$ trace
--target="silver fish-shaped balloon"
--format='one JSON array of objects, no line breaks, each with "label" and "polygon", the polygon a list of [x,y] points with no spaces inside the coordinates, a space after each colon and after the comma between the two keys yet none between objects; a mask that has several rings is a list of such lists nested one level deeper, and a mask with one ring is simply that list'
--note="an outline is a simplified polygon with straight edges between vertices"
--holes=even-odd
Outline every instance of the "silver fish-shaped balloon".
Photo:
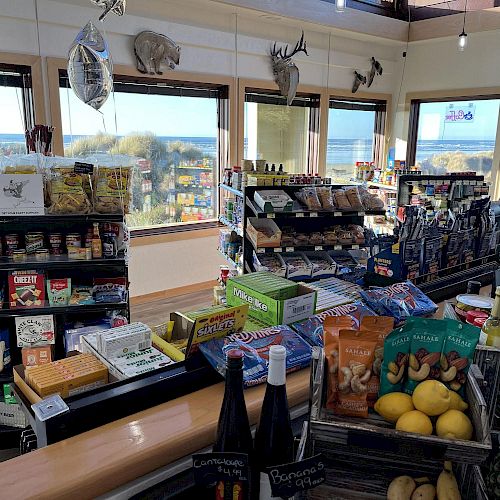
[{"label": "silver fish-shaped balloon", "polygon": [[108,16],[108,14],[112,12],[118,16],[123,16],[125,12],[126,6],[126,0],[90,0],[95,4],[99,6],[104,8],[104,12],[100,15],[99,20],[102,21]]},{"label": "silver fish-shaped balloon", "polygon": [[99,31],[90,20],[76,37],[69,51],[68,70],[68,77],[70,85],[78,98],[98,111],[109,97],[113,87],[113,67],[107,43]]}]

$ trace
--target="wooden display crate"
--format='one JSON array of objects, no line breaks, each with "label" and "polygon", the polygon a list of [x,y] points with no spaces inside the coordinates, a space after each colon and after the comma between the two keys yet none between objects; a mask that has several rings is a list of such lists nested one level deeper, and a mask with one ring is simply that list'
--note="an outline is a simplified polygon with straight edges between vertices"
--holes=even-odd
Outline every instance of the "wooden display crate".
[{"label": "wooden display crate", "polygon": [[426,436],[399,431],[371,410],[368,419],[343,417],[335,415],[325,408],[326,384],[324,354],[322,350],[316,355],[311,373],[311,398],[310,435],[314,451],[326,449],[332,450],[337,457],[348,457],[351,463],[359,463],[368,457],[374,469],[378,472],[389,464],[396,464],[397,468],[409,470],[434,470],[442,467],[443,460],[450,460],[455,463],[480,465],[487,459],[492,447],[486,404],[478,385],[470,369],[466,389],[466,398],[469,403],[469,414],[476,433],[471,441],[445,439],[437,436]]}]

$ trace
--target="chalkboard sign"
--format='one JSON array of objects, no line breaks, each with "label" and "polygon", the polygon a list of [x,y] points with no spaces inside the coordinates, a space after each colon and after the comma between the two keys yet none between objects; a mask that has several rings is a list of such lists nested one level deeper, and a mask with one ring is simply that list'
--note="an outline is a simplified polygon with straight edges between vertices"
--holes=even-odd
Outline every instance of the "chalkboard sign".
[{"label": "chalkboard sign", "polygon": [[249,475],[249,463],[247,454],[223,452],[212,452],[214,453],[197,454],[192,456],[195,483],[200,486],[210,486],[219,481],[243,482],[248,481]]},{"label": "chalkboard sign", "polygon": [[273,496],[278,497],[290,497],[299,492],[314,488],[324,482],[326,478],[326,470],[324,461],[322,455],[319,454],[298,462],[267,468],[267,472],[269,476],[270,483]]},{"label": "chalkboard sign", "polygon": [[80,162],[75,162],[74,168],[74,172],[76,173],[83,174],[93,174],[94,166],[93,164]]}]

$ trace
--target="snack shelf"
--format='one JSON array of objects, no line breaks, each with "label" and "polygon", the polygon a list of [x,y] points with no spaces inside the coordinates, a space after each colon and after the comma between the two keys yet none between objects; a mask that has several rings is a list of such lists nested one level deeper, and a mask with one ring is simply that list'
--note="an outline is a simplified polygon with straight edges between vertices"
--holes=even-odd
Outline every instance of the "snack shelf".
[{"label": "snack shelf", "polygon": [[176,169],[178,169],[204,171],[210,171],[210,173],[213,169],[213,167],[204,167],[192,166],[181,165],[176,167]]},{"label": "snack shelf", "polygon": [[[298,210],[275,212],[265,212],[259,209],[256,204],[247,197],[246,199],[246,203],[256,217],[263,218],[287,218],[294,217],[298,218],[303,217],[308,217],[312,218],[317,217],[330,217],[334,218],[349,217],[359,217],[370,216],[385,215],[386,211],[382,210],[356,211],[316,211]],[[298,203],[293,205],[298,206]]]},{"label": "snack shelf", "polygon": [[81,260],[69,259],[66,254],[62,256],[52,256],[46,261],[39,261],[34,258],[30,258],[23,262],[15,262],[7,257],[0,257],[0,271],[18,270],[25,269],[71,269],[75,267],[82,268],[89,268],[97,266],[104,267],[126,266],[127,262],[124,258],[108,259],[101,259]]},{"label": "snack shelf", "polygon": [[99,312],[109,310],[128,310],[128,302],[119,302],[117,303],[100,303],[85,305],[61,306],[32,307],[26,308],[8,309],[6,308],[0,309],[0,318],[5,317],[10,317],[32,316],[50,314],[54,315],[69,314],[85,314]]},{"label": "snack shelf", "polygon": [[388,191],[392,191],[397,192],[398,189],[397,186],[384,184],[382,183],[373,182],[367,181],[369,182],[366,182],[368,188],[372,188],[383,189]]},{"label": "snack shelf", "polygon": [[10,216],[0,215],[0,223],[18,223],[23,224],[27,223],[34,224],[46,224],[70,222],[86,223],[97,222],[123,222],[124,218],[124,214],[94,214],[72,215],[54,215],[46,214],[48,215],[32,216]]},{"label": "snack shelf", "polygon": [[242,191],[240,191],[230,186],[221,183],[219,186],[222,189],[232,193],[236,195],[237,196],[242,197],[244,196]]},{"label": "snack shelf", "polygon": [[[359,249],[368,246],[365,244],[336,244],[334,245],[316,245],[294,246],[266,247],[258,247],[254,249],[257,254],[272,253],[290,253],[306,251],[318,251],[341,250]],[[252,244],[253,247],[253,242],[249,240]]]},{"label": "snack shelf", "polygon": [[243,237],[243,232],[241,228],[239,228],[232,223],[228,221],[228,220],[225,216],[221,215],[219,215],[219,222],[220,222],[228,227],[234,231],[238,236]]},{"label": "snack shelf", "polygon": [[237,270],[241,270],[241,266],[232,259],[225,253],[219,249],[218,250],[218,251],[223,258],[232,266]]}]

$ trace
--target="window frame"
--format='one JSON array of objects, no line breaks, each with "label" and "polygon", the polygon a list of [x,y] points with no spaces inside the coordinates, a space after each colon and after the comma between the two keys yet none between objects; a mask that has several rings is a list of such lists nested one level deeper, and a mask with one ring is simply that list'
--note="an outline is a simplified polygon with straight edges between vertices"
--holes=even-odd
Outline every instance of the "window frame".
[{"label": "window frame", "polygon": [[[147,82],[152,82],[168,84],[183,84],[189,87],[189,83],[200,86],[227,87],[227,96],[226,115],[227,127],[225,141],[228,147],[226,158],[221,158],[220,153],[218,160],[218,178],[220,179],[225,165],[220,160],[225,160],[232,164],[236,164],[236,148],[231,148],[232,139],[236,132],[236,105],[234,97],[235,91],[234,79],[230,77],[183,72],[175,70],[164,74],[166,76],[141,74],[133,66],[119,65],[115,64],[113,69],[118,78]],[[47,58],[47,72],[50,106],[52,122],[55,127],[53,151],[57,155],[64,155],[62,124],[59,90],[59,79],[60,71],[67,71],[67,60],[59,58]],[[214,228],[220,223],[216,220],[191,223],[182,223],[170,225],[162,225],[149,228],[131,229],[130,234],[131,239],[181,232]],[[217,202],[214,208],[218,216],[219,206]]]},{"label": "window frame", "polygon": [[[406,156],[407,165],[412,166],[415,164],[420,114],[420,105],[428,103],[439,103],[463,101],[484,100],[500,99],[500,89],[493,89],[492,93],[475,93],[459,95],[441,95],[441,92],[434,96],[432,93],[427,96],[417,97],[410,94],[407,95],[407,101],[409,113],[408,124],[408,134]],[[493,161],[492,170],[492,178],[495,191],[497,187],[495,181],[497,178],[497,172],[499,167]],[[499,146],[495,140],[495,153]],[[497,137],[500,128],[497,121]]]},{"label": "window frame", "polygon": [[[32,108],[28,122],[33,120],[34,124],[47,124],[45,104],[44,89],[42,73],[42,65],[41,58],[38,56],[12,53],[0,52],[0,65],[15,67],[23,67],[29,69]],[[23,102],[23,109],[26,115],[26,109]]]}]

